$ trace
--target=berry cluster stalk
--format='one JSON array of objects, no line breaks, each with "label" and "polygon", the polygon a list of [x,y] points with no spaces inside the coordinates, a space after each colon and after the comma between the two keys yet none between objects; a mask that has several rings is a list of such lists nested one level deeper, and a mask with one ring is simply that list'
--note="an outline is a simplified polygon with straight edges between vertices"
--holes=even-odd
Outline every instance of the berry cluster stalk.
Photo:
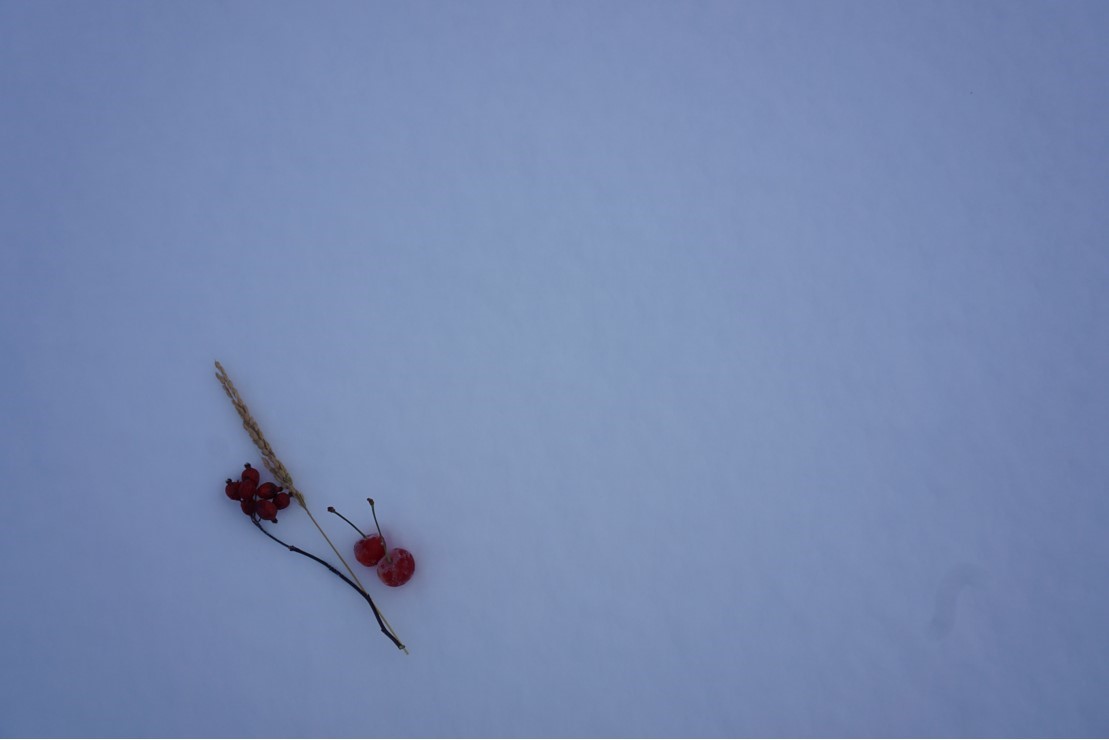
[{"label": "berry cluster stalk", "polygon": [[369,594],[340,572],[329,563],[314,555],[279,539],[264,527],[257,516],[251,516],[252,522],[262,533],[282,546],[286,547],[289,551],[303,555],[322,565],[350,586],[367,601],[383,633],[400,649],[407,653],[407,649],[391,631],[391,628],[387,628],[383,617]]},{"label": "berry cluster stalk", "polygon": [[[273,450],[220,362],[215,361],[216,377],[241,418],[244,428],[261,453],[264,464],[277,482],[287,489],[308,516],[350,575],[358,589],[370,604],[384,631],[402,651],[408,653],[407,649],[381,614],[354,572],[317,521],[309,508],[303,495],[296,487],[290,474]],[[348,583],[352,582],[333,568],[327,566]],[[319,559],[295,548],[290,549],[309,556],[321,563]]]}]

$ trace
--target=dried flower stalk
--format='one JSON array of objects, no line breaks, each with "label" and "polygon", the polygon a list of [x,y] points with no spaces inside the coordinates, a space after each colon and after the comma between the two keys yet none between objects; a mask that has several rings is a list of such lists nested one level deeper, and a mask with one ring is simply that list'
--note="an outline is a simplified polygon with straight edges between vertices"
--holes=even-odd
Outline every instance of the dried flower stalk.
[{"label": "dried flower stalk", "polygon": [[217,370],[216,376],[233,405],[241,417],[243,426],[254,443],[261,453],[264,464],[274,477],[297,501],[302,508],[308,510],[304,497],[295,486],[291,476],[264,436],[259,425],[252,415],[220,362],[216,361],[215,366]]}]

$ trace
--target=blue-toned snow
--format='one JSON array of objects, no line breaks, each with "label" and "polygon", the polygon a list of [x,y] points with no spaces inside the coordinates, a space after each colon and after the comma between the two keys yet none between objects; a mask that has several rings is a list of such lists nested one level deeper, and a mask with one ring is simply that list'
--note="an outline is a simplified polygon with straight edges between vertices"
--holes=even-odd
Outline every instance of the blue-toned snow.
[{"label": "blue-toned snow", "polygon": [[[61,3],[0,1],[0,736],[1073,736],[1109,734],[1109,497],[1109,63],[1107,3],[545,3]],[[260,460],[211,373],[221,359],[326,530],[349,552],[353,532],[325,510],[331,504],[368,528],[370,495],[393,542],[416,553],[416,578],[398,591],[365,581],[412,654],[402,655],[378,632],[364,601],[321,567],[264,539],[222,494],[223,479]],[[273,531],[320,556],[328,549],[303,512],[290,508]]]}]

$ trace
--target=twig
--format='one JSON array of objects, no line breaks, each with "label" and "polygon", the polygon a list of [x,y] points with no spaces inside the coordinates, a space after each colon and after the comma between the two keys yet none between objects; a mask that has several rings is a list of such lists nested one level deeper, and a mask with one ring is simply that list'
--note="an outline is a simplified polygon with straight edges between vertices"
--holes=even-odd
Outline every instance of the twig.
[{"label": "twig", "polygon": [[256,516],[251,516],[252,523],[268,537],[291,551],[305,556],[324,566],[357,592],[367,601],[383,633],[400,649],[407,651],[405,647],[386,625],[378,609],[369,594],[358,586],[329,563],[314,555],[295,546],[285,543],[263,527]]}]

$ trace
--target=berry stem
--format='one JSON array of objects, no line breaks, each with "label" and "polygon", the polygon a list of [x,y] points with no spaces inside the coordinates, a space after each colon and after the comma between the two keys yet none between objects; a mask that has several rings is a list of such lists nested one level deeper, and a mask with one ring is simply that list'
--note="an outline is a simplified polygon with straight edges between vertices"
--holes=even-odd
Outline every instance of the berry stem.
[{"label": "berry stem", "polygon": [[358,532],[363,538],[367,538],[366,537],[365,533],[361,530],[348,519],[336,510],[333,506],[329,506],[327,510],[331,513],[335,514],[342,519]]},{"label": "berry stem", "polygon": [[[304,510],[345,568],[359,589],[365,594],[367,599],[370,598],[368,592],[362,584],[358,577],[326,533],[322,528],[306,504],[302,502],[301,505]],[[374,607],[375,614],[391,632],[392,628],[387,621]],[[408,655],[408,650],[402,645],[399,647]]]},{"label": "berry stem", "polygon": [[375,501],[371,498],[367,498],[368,503],[369,503],[382,545],[382,546],[385,551],[385,558],[387,562],[391,563],[392,559],[389,554],[387,544],[382,532],[376,516]]},{"label": "berry stem", "polygon": [[251,522],[268,537],[291,551],[305,556],[324,566],[355,590],[367,601],[377,621],[382,632],[401,650],[407,653],[407,648],[396,636],[387,625],[369,594],[344,575],[329,563],[318,557],[297,547],[284,542],[275,536],[262,526],[257,516],[251,516]]}]

